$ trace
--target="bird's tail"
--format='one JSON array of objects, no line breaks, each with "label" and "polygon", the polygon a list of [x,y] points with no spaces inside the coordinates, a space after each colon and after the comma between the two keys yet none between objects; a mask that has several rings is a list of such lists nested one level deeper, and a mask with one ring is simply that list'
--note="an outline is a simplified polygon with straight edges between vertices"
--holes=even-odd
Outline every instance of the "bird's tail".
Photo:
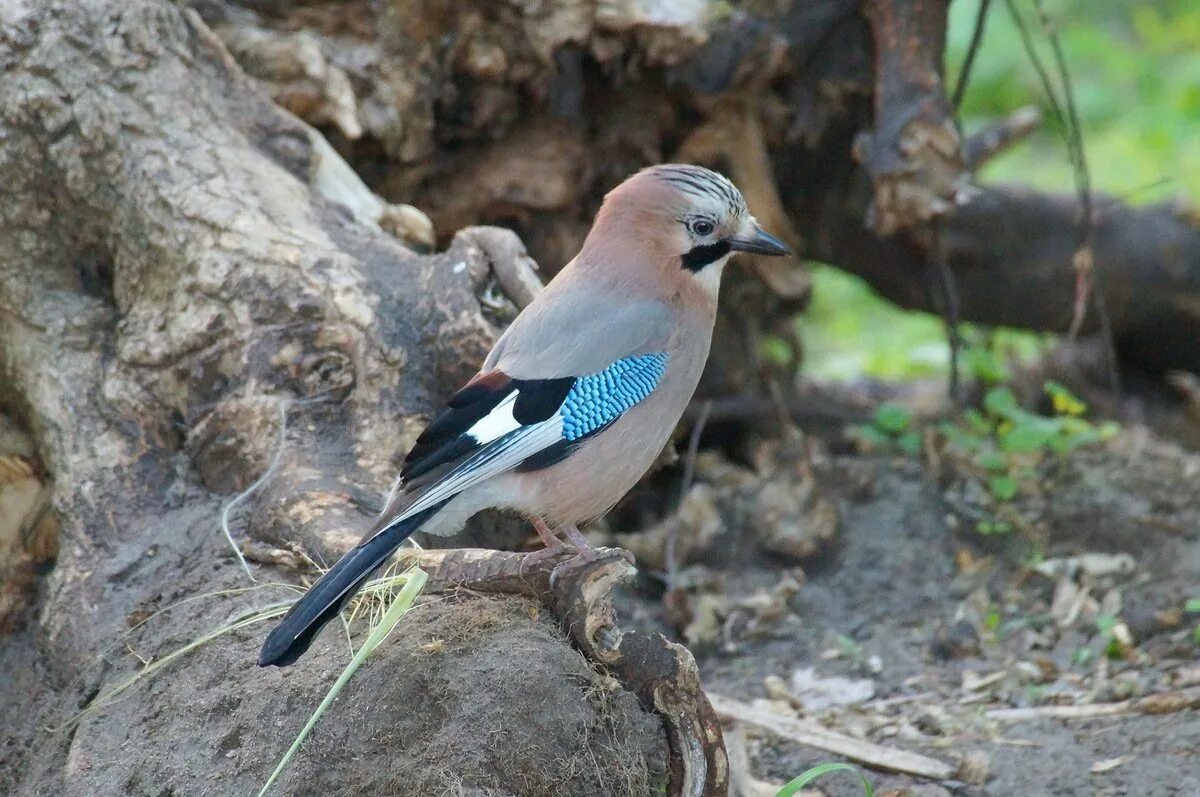
[{"label": "bird's tail", "polygon": [[258,658],[258,666],[289,666],[305,653],[318,633],[360,589],[374,571],[383,564],[400,545],[440,508],[440,504],[388,525],[347,553],[312,586],[288,612],[280,623],[266,638]]}]

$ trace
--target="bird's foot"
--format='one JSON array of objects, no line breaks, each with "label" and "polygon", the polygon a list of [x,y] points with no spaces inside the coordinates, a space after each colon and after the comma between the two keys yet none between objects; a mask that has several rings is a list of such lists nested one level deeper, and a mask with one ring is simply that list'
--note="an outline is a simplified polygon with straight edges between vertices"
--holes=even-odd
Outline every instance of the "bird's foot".
[{"label": "bird's foot", "polygon": [[554,546],[547,546],[541,549],[523,554],[521,565],[522,569],[550,560],[558,558],[569,552],[569,548],[557,540]]},{"label": "bird's foot", "polygon": [[570,549],[559,539],[539,516],[533,516],[529,518],[544,547],[542,549],[525,554],[522,560],[521,569],[560,557]]},{"label": "bird's foot", "polygon": [[562,527],[562,532],[568,542],[577,552],[571,561],[581,564],[599,559],[601,555],[574,525]]},{"label": "bird's foot", "polygon": [[556,554],[564,550],[566,546],[562,542],[547,525],[543,519],[535,515],[530,517],[530,521],[539,538],[543,544],[546,550],[551,550]]}]

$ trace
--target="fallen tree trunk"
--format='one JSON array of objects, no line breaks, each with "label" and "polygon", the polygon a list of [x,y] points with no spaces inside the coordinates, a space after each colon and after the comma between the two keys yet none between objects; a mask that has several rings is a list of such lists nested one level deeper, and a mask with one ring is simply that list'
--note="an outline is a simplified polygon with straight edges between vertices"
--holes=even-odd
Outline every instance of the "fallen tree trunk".
[{"label": "fallen tree trunk", "polygon": [[[973,171],[990,155],[1033,129],[1028,117],[969,139],[962,135],[943,80],[946,3],[893,0],[782,3],[770,9],[701,2],[656,15],[635,4],[554,3],[524,12],[483,2],[405,4],[381,14],[360,6],[348,18],[332,4],[291,11],[286,7],[225,1],[199,6],[216,29],[280,100],[325,129],[382,195],[427,209],[443,241],[466,222],[514,226],[550,274],[575,253],[601,195],[631,171],[651,162],[676,159],[703,162],[729,172],[746,192],[753,210],[803,253],[860,275],[882,294],[906,307],[930,310],[944,304],[933,266],[943,254],[957,285],[962,320],[1065,333],[1072,320],[1081,210],[1071,196],[975,185]],[[1166,206],[1136,208],[1112,199],[1097,199],[1089,247],[1095,279],[1103,290],[1122,364],[1157,371],[1200,364],[1196,297],[1200,278],[1200,230],[1194,211]],[[761,357],[761,338],[769,334],[800,350],[789,322],[809,293],[803,269],[774,263],[728,282],[719,339],[704,387],[709,395],[724,395],[773,378],[786,386],[792,362],[779,369]],[[334,70],[349,75],[346,91],[331,89],[311,76]],[[269,39],[273,60],[243,42]],[[303,73],[292,65],[315,52],[318,65]],[[1097,328],[1093,310],[1084,331]]]}]

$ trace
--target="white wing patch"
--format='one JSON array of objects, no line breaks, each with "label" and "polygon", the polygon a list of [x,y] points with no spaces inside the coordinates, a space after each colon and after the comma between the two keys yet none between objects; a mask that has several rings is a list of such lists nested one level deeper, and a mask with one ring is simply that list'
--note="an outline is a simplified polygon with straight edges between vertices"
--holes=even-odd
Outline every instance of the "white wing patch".
[{"label": "white wing patch", "polygon": [[557,413],[548,420],[516,429],[474,454],[426,491],[396,519],[401,520],[449,498],[493,476],[515,468],[527,458],[561,441],[563,437],[563,420]]},{"label": "white wing patch", "polygon": [[518,429],[522,425],[514,418],[514,408],[519,391],[514,390],[497,405],[494,409],[468,429],[466,433],[482,445],[486,445]]}]

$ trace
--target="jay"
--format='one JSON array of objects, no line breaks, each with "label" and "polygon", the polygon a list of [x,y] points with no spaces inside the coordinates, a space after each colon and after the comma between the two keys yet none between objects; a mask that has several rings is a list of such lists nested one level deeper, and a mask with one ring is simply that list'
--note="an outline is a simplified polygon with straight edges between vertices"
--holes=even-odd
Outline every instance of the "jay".
[{"label": "jay", "polygon": [[722,270],[736,251],[773,256],[788,254],[788,248],[758,225],[739,190],[719,173],[692,165],[658,165],[639,171],[607,194],[578,255],[524,309],[494,346],[476,376],[449,399],[446,407],[417,438],[382,514],[358,546],[347,553],[306,592],[265,640],[257,664],[290,666],[306,651],[319,631],[414,531],[441,536],[459,531],[469,517],[487,508],[509,508],[527,516],[548,548],[561,547],[553,532],[561,532],[582,553],[589,550],[576,525],[602,515],[635,485],[665,446],[697,387],[710,348]]}]

